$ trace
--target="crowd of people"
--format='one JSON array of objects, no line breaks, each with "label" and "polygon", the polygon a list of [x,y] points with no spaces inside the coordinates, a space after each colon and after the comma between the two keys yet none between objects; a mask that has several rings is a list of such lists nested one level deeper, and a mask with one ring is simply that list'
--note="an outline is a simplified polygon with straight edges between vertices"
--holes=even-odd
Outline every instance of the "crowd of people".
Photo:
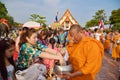
[{"label": "crowd of people", "polygon": [[[50,29],[52,28],[42,29],[36,29],[25,27],[19,29],[15,31],[16,30],[9,32],[8,36],[4,35],[1,35],[0,38],[0,80],[17,80],[16,75],[16,71],[20,70],[21,71],[31,68],[29,67],[37,63],[42,64],[47,68],[47,72],[50,75],[54,73],[54,67],[55,63],[59,63],[61,65],[66,65],[66,61],[67,61],[71,64],[73,69],[72,73],[68,72],[64,73],[63,77],[67,79],[74,80],[95,80],[95,75],[99,72],[102,65],[102,59],[104,55],[104,52],[109,53],[110,53],[112,57],[115,61],[119,61],[120,59],[120,33],[118,30],[114,31],[111,31],[107,33],[102,29],[88,30],[81,27],[81,26],[76,24],[72,25],[69,31],[66,31],[61,28],[56,30]],[[32,75],[28,75],[30,76],[34,76],[34,74]],[[36,80],[40,80],[38,79],[36,78]]]}]

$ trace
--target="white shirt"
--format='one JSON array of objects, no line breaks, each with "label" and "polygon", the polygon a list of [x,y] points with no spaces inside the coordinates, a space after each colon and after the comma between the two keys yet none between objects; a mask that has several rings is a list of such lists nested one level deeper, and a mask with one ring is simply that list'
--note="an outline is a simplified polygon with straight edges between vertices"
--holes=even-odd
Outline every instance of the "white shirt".
[{"label": "white shirt", "polygon": [[101,34],[99,33],[95,33],[95,38],[96,40],[100,40],[100,38]]},{"label": "white shirt", "polygon": [[10,66],[6,66],[8,74],[8,80],[13,80],[13,75],[14,69],[13,65],[8,65]]}]

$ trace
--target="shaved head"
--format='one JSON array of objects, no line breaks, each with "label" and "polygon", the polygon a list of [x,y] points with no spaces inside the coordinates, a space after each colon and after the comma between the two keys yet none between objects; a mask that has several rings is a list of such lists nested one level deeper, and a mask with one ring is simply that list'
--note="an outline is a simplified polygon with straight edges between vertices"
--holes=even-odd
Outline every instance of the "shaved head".
[{"label": "shaved head", "polygon": [[69,33],[72,38],[75,44],[76,43],[77,43],[82,39],[83,35],[83,30],[81,26],[76,24],[75,24],[71,26]]},{"label": "shaved head", "polygon": [[77,24],[73,24],[70,29],[71,30],[69,31],[74,30],[77,32],[82,31],[82,27],[81,26]]}]

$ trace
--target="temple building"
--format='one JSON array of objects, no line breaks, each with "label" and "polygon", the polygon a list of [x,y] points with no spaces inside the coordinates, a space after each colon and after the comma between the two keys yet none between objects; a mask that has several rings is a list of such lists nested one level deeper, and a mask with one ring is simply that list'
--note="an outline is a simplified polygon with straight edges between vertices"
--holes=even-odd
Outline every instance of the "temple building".
[{"label": "temple building", "polygon": [[58,21],[59,22],[52,23],[51,26],[53,29],[61,28],[61,27],[65,30],[69,30],[71,25],[74,24],[79,24],[76,20],[72,15],[69,9],[67,9],[63,15]]},{"label": "temple building", "polygon": [[69,10],[68,8],[63,15],[59,20],[58,22],[61,26],[62,24],[63,29],[65,30],[69,30],[71,25],[74,24],[79,24],[76,20],[72,15],[70,11]]}]

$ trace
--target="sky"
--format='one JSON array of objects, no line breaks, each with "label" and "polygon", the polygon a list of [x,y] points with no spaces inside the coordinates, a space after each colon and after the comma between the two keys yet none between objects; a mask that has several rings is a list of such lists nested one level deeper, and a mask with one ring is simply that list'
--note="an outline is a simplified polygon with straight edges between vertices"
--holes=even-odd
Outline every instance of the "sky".
[{"label": "sky", "polygon": [[4,3],[7,9],[9,14],[15,18],[13,19],[17,22],[24,23],[28,21],[30,21],[30,19],[29,19],[31,14],[38,14],[42,16],[45,16],[47,21],[47,25],[48,25],[54,22],[55,21],[55,17],[57,10],[58,12],[58,19],[60,19],[66,10],[67,9],[69,9],[73,16],[79,23],[81,25],[84,27],[87,21],[91,20],[93,18],[91,17],[95,15],[95,12],[99,11],[98,10],[104,9],[108,20],[110,18],[108,17],[112,14],[111,13],[112,10],[120,8],[120,0],[0,0],[1,1]]}]

